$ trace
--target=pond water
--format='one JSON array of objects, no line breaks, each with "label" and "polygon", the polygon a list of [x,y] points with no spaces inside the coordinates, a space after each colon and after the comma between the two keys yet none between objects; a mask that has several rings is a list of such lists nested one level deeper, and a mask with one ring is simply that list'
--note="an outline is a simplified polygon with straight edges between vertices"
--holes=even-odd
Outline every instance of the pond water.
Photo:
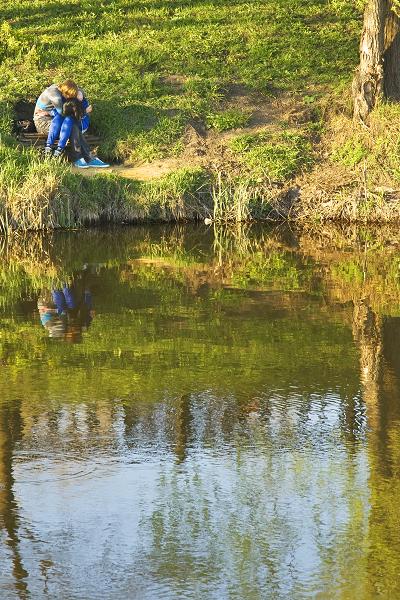
[{"label": "pond water", "polygon": [[400,245],[391,232],[350,231],[292,232],[286,229],[217,231],[203,227],[149,228],[63,233],[47,237],[21,236],[3,243],[0,270],[0,598],[165,599],[400,598],[400,402]]}]

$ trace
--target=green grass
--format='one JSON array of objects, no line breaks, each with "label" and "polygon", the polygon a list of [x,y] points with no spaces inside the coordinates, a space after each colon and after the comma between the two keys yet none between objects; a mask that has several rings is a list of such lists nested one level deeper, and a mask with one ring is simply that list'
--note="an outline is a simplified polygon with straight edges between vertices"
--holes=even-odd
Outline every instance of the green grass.
[{"label": "green grass", "polygon": [[211,113],[207,115],[206,120],[208,126],[212,128],[221,133],[232,129],[241,128],[245,127],[248,123],[250,115],[249,114],[237,109],[232,109],[228,110],[215,113]]},{"label": "green grass", "polygon": [[230,148],[253,178],[260,181],[268,179],[280,182],[290,178],[311,165],[312,161],[312,147],[309,139],[304,135],[296,131],[285,131],[273,134],[266,133],[250,134],[236,137],[230,143]]},{"label": "green grass", "polygon": [[[325,0],[255,0],[250,3],[238,0],[194,0],[138,0],[127,3],[122,0],[104,3],[97,0],[72,0],[67,3],[55,0],[3,0],[0,15],[3,21],[0,31],[0,100],[13,100],[17,97],[36,97],[47,83],[71,76],[83,86],[94,103],[94,122],[114,143],[107,146],[108,153],[122,141],[125,154],[135,147],[150,145],[163,151],[165,136],[163,121],[172,110],[182,116],[205,115],[214,111],[228,84],[240,82],[252,89],[268,93],[275,90],[307,89],[310,84],[337,84],[339,80],[348,79],[357,58],[357,47],[360,24],[359,12],[344,2],[329,2]],[[173,144],[182,131],[173,125],[174,135],[167,138],[167,145]],[[171,84],[169,75],[178,75],[183,79],[181,85]]]},{"label": "green grass", "polygon": [[344,165],[349,167],[353,167],[357,165],[368,155],[368,151],[361,141],[353,138],[350,138],[345,144],[335,150],[332,155],[332,159]]},{"label": "green grass", "polygon": [[339,116],[332,126],[335,130],[331,136],[331,148],[330,159],[356,171],[367,171],[369,183],[372,188],[382,185],[397,187],[400,182],[400,129],[399,125],[400,113],[400,107],[399,103],[381,102],[371,114],[368,128],[354,128],[350,118]]},{"label": "green grass", "polygon": [[[350,79],[357,60],[357,47],[361,24],[360,7],[340,0],[178,0],[115,0],[108,2],[97,0],[71,0],[67,3],[57,0],[2,0],[0,10],[0,116],[1,146],[9,146],[10,117],[6,110],[19,98],[35,99],[48,84],[72,77],[85,89],[94,106],[93,125],[104,138],[99,154],[108,159],[131,160],[151,160],[180,153],[183,148],[183,136],[186,123],[195,117],[219,132],[246,125],[249,115],[226,105],[231,84],[238,84],[267,96],[285,91],[302,93],[311,103],[316,86],[334,87]],[[289,146],[285,140],[278,148],[254,147],[246,153],[246,165],[259,177],[266,175],[279,179],[289,176],[297,169],[298,149],[291,157]],[[31,153],[21,154],[20,167],[25,170],[27,162],[36,160]],[[10,160],[19,162],[13,150]],[[268,168],[265,174],[261,166],[265,161]]]}]

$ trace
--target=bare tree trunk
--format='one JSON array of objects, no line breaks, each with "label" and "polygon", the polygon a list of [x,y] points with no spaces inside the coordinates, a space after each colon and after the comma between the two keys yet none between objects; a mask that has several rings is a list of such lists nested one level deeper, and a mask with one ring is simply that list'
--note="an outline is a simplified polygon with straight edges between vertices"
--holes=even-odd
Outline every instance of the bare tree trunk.
[{"label": "bare tree trunk", "polygon": [[385,47],[385,27],[388,14],[390,9],[388,0],[368,0],[364,15],[364,22],[360,46],[360,64],[353,81],[354,118],[358,120],[365,121],[369,113],[375,105],[377,100],[384,92],[384,78],[383,59]]},{"label": "bare tree trunk", "polygon": [[392,11],[388,15],[385,28],[385,34],[384,69],[384,93],[387,98],[398,100],[400,99],[400,21],[398,16]]}]

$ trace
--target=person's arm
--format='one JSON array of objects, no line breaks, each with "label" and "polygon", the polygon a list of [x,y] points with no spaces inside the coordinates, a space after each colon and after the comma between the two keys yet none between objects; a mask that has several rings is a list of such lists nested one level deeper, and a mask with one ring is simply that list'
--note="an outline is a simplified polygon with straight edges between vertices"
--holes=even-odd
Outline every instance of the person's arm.
[{"label": "person's arm", "polygon": [[53,103],[54,110],[56,110],[61,116],[63,112],[63,98],[61,92],[57,88],[53,87],[48,89],[48,94],[47,92],[48,100],[52,105]]},{"label": "person's arm", "polygon": [[92,106],[89,101],[86,97],[83,91],[83,90],[80,89],[78,93],[77,98],[82,104],[84,111],[86,114],[90,114],[93,110]]}]

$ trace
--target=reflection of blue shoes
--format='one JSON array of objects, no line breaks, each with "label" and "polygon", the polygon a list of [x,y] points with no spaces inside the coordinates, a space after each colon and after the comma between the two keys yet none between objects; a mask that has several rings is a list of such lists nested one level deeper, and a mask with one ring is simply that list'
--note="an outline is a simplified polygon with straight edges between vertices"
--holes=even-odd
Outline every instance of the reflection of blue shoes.
[{"label": "reflection of blue shoes", "polygon": [[110,167],[110,165],[102,161],[97,157],[95,157],[91,159],[88,164],[89,167],[102,168],[106,168]]},{"label": "reflection of blue shoes", "polygon": [[81,158],[74,162],[74,166],[78,168],[88,168],[89,166],[89,165],[85,160],[84,158]]}]

